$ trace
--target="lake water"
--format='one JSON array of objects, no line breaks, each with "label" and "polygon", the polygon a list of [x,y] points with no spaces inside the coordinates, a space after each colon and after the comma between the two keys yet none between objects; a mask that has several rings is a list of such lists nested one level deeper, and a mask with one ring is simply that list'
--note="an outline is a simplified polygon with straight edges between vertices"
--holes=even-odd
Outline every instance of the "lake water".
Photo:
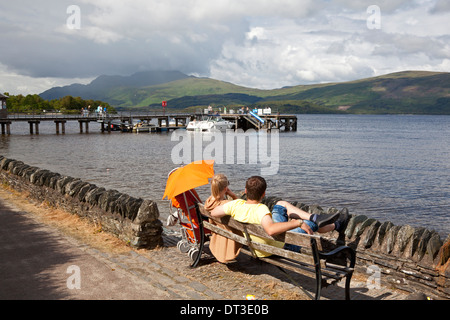
[{"label": "lake water", "polygon": [[[397,225],[423,226],[438,231],[444,239],[450,232],[450,116],[348,115],[298,115],[298,132],[279,132],[279,167],[276,175],[265,176],[268,183],[267,194],[281,197],[287,200],[338,208],[347,207],[352,214],[364,214],[382,221],[391,221]],[[95,123],[90,124],[90,134],[80,134],[78,121],[66,123],[66,135],[56,135],[54,122],[40,122],[40,135],[29,135],[29,123],[12,123],[11,136],[0,136],[0,154],[29,164],[84,180],[109,189],[114,189],[132,196],[156,200],[164,222],[168,212],[168,201],[160,201],[163,195],[168,172],[179,165],[173,163],[172,150],[180,145],[180,140],[173,141],[172,133],[138,134],[114,132],[101,134]],[[254,165],[247,159],[243,165],[236,160],[215,166],[215,171],[227,174],[234,192],[243,191],[246,177],[261,174],[261,169],[268,167],[261,163]],[[209,192],[208,185],[198,189],[202,197],[206,198]]]}]

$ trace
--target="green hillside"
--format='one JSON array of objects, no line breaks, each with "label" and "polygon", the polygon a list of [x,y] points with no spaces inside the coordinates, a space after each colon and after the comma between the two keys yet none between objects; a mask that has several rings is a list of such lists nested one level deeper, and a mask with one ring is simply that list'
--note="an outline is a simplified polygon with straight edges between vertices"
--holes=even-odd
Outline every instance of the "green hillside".
[{"label": "green hillside", "polygon": [[[137,88],[132,88],[124,87],[111,91],[105,100],[110,101],[116,101],[113,104],[119,107],[147,107],[153,105],[161,105],[161,101],[168,101],[185,97],[197,97],[204,96],[215,95],[218,100],[218,96],[232,93],[241,94],[246,94],[259,96],[260,90],[244,88],[227,82],[206,78],[201,78],[191,77],[189,78],[152,86]],[[215,103],[213,100],[208,103]],[[204,105],[208,105],[207,101]]]},{"label": "green hillside", "polygon": [[348,82],[298,86],[272,90],[260,90],[247,88],[216,80],[204,78],[189,78],[159,85],[131,90],[122,88],[120,97],[124,102],[119,106],[126,106],[145,107],[153,109],[160,108],[161,101],[167,100],[171,109],[184,109],[211,105],[233,107],[245,106],[256,107],[269,107],[280,112],[299,113],[341,113],[376,114],[450,114],[450,73],[424,72],[410,72],[397,73],[366,79]]},{"label": "green hillside", "polygon": [[343,83],[338,83],[312,87],[304,86],[296,87],[297,92],[267,97],[264,101],[271,101],[300,100],[312,102],[327,108],[345,111],[349,113],[393,113],[436,114],[450,114],[450,73],[422,72],[401,72],[378,77]]},{"label": "green hillside", "polygon": [[294,113],[344,113],[367,114],[450,114],[450,73],[415,71],[405,71],[356,81],[295,86],[271,90],[252,89],[213,79],[194,77],[175,72],[147,72],[125,77],[102,76],[95,80],[89,85],[72,85],[67,87],[50,89],[40,96],[56,98],[68,95],[80,96],[84,99],[97,99],[107,102],[118,110],[161,110],[161,101],[168,101],[168,110],[197,110],[209,105],[220,107],[271,107],[274,111]]}]

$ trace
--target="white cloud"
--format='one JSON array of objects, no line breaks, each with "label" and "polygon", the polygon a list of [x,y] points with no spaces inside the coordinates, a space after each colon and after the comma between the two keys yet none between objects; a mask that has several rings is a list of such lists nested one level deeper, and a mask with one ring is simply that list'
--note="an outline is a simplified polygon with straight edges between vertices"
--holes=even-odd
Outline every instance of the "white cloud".
[{"label": "white cloud", "polygon": [[22,75],[12,72],[4,65],[0,64],[0,93],[7,92],[14,95],[23,94],[21,95],[34,94],[38,94],[52,87],[69,85],[74,83],[87,84],[91,82],[94,78],[71,78],[33,77]]},{"label": "white cloud", "polygon": [[450,2],[447,0],[438,0],[430,11],[432,13],[440,14],[443,13],[450,12]]},{"label": "white cloud", "polygon": [[[404,1],[381,2],[381,30],[369,30],[366,26],[367,13],[365,3],[341,0],[333,1],[335,7],[321,11],[322,15],[315,16],[299,21],[277,21],[277,25],[266,27],[254,25],[248,34],[246,43],[228,48],[212,64],[211,73],[213,77],[255,87],[273,88],[287,85],[350,80],[404,70],[419,70],[450,71],[446,62],[450,55],[450,36],[443,26],[448,23],[449,15],[431,15],[430,10],[433,6],[433,1],[420,2]],[[336,11],[337,4],[345,6],[345,10]],[[233,72],[228,68],[231,64]]]},{"label": "white cloud", "polygon": [[309,83],[349,80],[407,69],[423,69],[450,71],[448,63],[450,34],[445,27],[450,19],[449,1],[435,0],[376,0],[381,12],[381,30],[368,30],[366,23],[368,6],[375,4],[372,0],[355,1],[351,0],[249,0],[245,1],[229,0],[187,0],[183,1],[169,0],[79,0],[77,4],[81,10],[81,29],[71,31],[65,24],[68,17],[67,8],[71,3],[53,0],[32,1],[23,0],[19,2],[0,3],[0,64],[8,67],[8,73],[0,76],[0,84],[6,86],[14,81],[17,87],[35,92],[48,85],[76,82],[74,78],[89,79],[102,74],[128,74],[147,69],[173,69],[254,87],[267,88]]}]

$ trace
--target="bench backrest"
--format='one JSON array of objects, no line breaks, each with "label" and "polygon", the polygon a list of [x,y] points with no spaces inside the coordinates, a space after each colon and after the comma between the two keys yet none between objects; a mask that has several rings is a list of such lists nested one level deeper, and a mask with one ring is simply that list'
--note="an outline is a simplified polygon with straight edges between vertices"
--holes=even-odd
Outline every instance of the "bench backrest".
[{"label": "bench backrest", "polygon": [[220,218],[212,217],[210,212],[206,211],[203,205],[199,203],[199,208],[202,215],[207,217],[213,220],[228,226],[233,229],[245,234],[247,232],[252,235],[291,244],[297,245],[303,247],[310,248],[312,238],[316,242],[318,250],[321,250],[321,245],[320,236],[314,235],[302,234],[289,231],[279,235],[271,237],[264,230],[261,225],[248,224],[239,222],[234,219],[230,216]]}]

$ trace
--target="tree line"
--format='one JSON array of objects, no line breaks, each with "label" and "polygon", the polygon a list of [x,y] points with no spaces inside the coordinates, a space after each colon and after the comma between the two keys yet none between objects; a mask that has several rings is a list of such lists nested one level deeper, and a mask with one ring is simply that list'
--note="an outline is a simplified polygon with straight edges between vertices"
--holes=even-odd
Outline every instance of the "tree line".
[{"label": "tree line", "polygon": [[80,113],[82,110],[86,110],[90,109],[93,113],[100,105],[103,108],[107,107],[107,113],[116,113],[116,110],[107,103],[102,101],[89,99],[90,100],[85,100],[79,97],[66,96],[62,98],[50,100],[45,100],[36,94],[32,95],[30,94],[25,96],[20,94],[18,95],[9,95],[6,91],[5,95],[9,97],[7,100],[7,109],[9,113],[31,113],[58,112],[66,114]]}]

